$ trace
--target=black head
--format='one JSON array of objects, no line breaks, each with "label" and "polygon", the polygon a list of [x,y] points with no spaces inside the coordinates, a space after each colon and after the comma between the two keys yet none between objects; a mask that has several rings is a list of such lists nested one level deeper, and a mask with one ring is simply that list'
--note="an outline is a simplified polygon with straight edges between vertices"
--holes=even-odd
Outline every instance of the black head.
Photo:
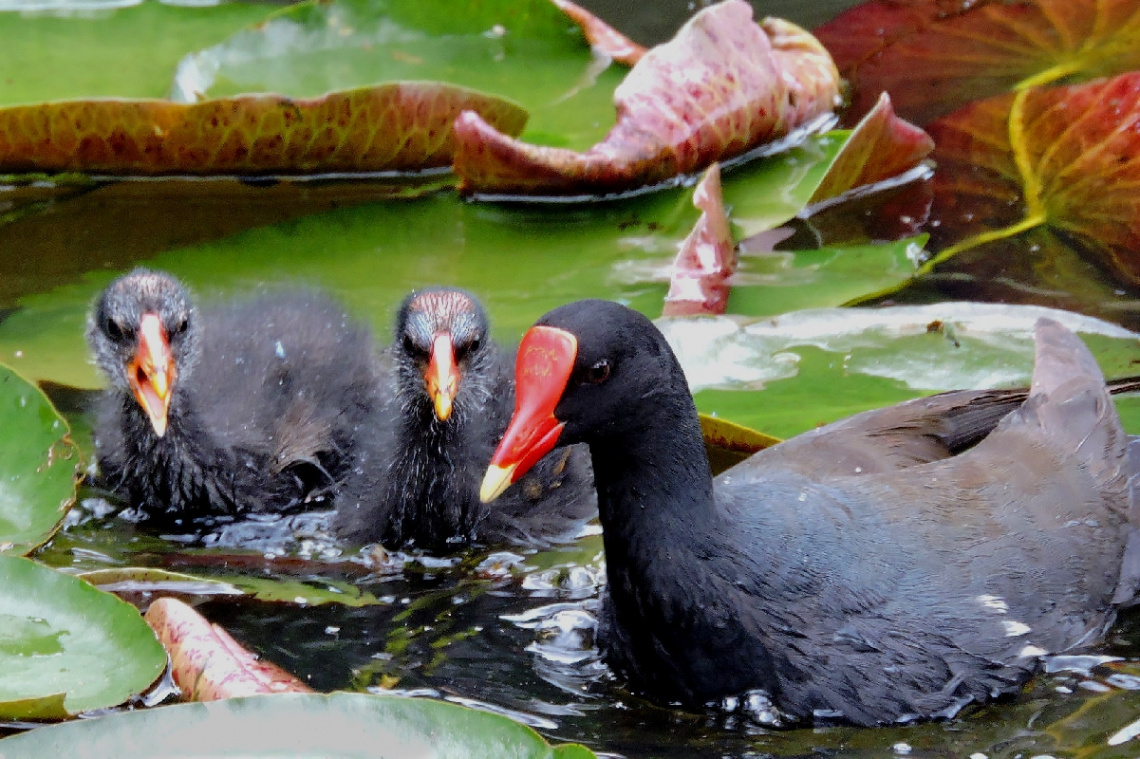
[{"label": "black head", "polygon": [[442,422],[450,418],[454,406],[471,393],[464,390],[467,379],[479,369],[489,354],[488,325],[486,314],[474,296],[460,289],[439,287],[416,291],[408,295],[402,303],[396,321],[393,353],[399,365],[401,391],[414,399],[427,400],[433,405],[436,418]]},{"label": "black head", "polygon": [[545,315],[527,333],[520,344],[516,368],[516,405],[514,415],[490,466],[481,496],[488,501],[523,474],[556,445],[585,442],[593,444],[613,436],[623,437],[659,418],[652,408],[691,402],[683,372],[661,332],[644,316],[619,304],[600,300],[586,300],[563,306]]},{"label": "black head", "polygon": [[161,437],[165,433],[169,409],[177,384],[186,381],[196,359],[197,332],[193,309],[183,286],[170,275],[139,268],[111,283],[98,298],[89,313],[86,335],[97,365],[115,389],[131,393],[150,420],[156,434]]}]

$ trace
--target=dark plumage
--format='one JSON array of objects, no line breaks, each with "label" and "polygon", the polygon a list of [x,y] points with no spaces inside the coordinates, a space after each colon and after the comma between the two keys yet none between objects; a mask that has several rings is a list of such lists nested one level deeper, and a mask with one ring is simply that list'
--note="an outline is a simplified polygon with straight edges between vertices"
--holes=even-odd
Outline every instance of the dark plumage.
[{"label": "dark plumage", "polygon": [[1140,548],[1132,506],[1140,448],[1122,429],[1097,364],[1079,339],[1056,323],[1043,320],[1037,326],[1037,356],[1032,390],[952,392],[854,416],[760,452],[711,480],[694,407],[681,369],[662,336],[647,319],[617,304],[585,300],[553,311],[526,335],[520,348],[519,391],[523,413],[516,413],[488,472],[482,495],[491,498],[526,468],[526,460],[556,444],[588,443],[598,489],[608,580],[598,640],[609,665],[654,699],[698,706],[756,689],[763,690],[789,721],[840,720],[866,725],[954,715],[964,705],[1015,692],[1040,667],[1040,657],[1096,644],[1121,605],[1133,604],[1140,584]]},{"label": "dark plumage", "polygon": [[95,432],[101,484],[121,496],[153,523],[174,524],[193,518],[287,509],[334,493],[356,455],[355,439],[377,407],[378,368],[368,331],[325,296],[309,290],[269,292],[252,299],[199,310],[176,279],[166,274],[139,268],[112,283],[100,296],[89,314],[87,338],[97,364],[110,383],[99,399]]},{"label": "dark plumage", "polygon": [[372,429],[357,466],[358,476],[342,496],[333,528],[340,537],[357,542],[378,541],[390,548],[414,546],[433,550],[464,547],[467,543],[537,545],[567,534],[595,513],[595,498],[585,449],[560,451],[540,461],[514,494],[488,508],[478,500],[478,486],[486,463],[505,429],[514,401],[512,370],[513,357],[489,340],[487,316],[472,294],[448,287],[415,291],[402,302],[395,324],[394,341],[386,353],[389,370],[385,422]]}]

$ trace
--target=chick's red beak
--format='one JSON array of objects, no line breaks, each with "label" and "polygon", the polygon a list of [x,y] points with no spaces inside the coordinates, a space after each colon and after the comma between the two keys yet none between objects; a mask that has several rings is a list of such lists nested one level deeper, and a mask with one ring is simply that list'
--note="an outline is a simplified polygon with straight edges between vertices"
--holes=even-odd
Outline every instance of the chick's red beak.
[{"label": "chick's red beak", "polygon": [[451,335],[444,331],[434,336],[430,358],[425,374],[425,382],[427,390],[433,402],[436,416],[440,421],[445,421],[450,417],[454,400],[458,390],[460,375],[456,362],[454,348]]},{"label": "chick's red beak", "polygon": [[138,330],[138,346],[135,354],[127,364],[127,378],[134,396],[148,417],[156,434],[161,437],[165,434],[172,388],[176,377],[176,369],[166,332],[158,315],[148,312],[141,317]]},{"label": "chick's red beak", "polygon": [[481,487],[480,498],[484,503],[494,500],[512,483],[516,481],[555,446],[564,426],[553,414],[566,388],[576,359],[577,341],[573,334],[553,327],[535,326],[528,331],[520,344],[516,364],[516,408],[504,436],[493,456]]}]

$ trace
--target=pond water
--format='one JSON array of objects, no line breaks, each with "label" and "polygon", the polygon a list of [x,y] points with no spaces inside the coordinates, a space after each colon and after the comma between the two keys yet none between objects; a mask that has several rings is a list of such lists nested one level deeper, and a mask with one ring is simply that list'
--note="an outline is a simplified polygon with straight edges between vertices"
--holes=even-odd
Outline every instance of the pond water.
[{"label": "pond water", "polygon": [[[768,730],[744,706],[729,712],[694,714],[655,706],[624,689],[598,660],[592,632],[604,561],[596,529],[568,545],[544,552],[474,552],[456,557],[386,556],[337,545],[323,533],[321,516],[233,526],[205,545],[146,533],[120,517],[96,494],[86,489],[65,530],[38,554],[39,560],[71,571],[128,565],[159,566],[222,580],[240,576],[266,579],[265,599],[196,597],[197,609],[246,645],[321,690],[391,690],[499,710],[560,741],[580,741],[600,754],[629,757],[892,756],[932,757],[1135,756],[1134,744],[1109,745],[1110,738],[1140,718],[1140,615],[1124,614],[1094,657],[1058,659],[1015,700],[974,710],[954,722],[875,730],[829,727],[806,730]],[[622,274],[631,259],[648,272],[672,256],[675,234],[664,228],[682,194],[585,207],[525,207],[464,203],[449,193],[401,199],[401,185],[377,181],[353,183],[186,183],[126,183],[90,188],[24,187],[9,197],[10,216],[0,218],[0,360],[53,382],[52,396],[67,413],[80,444],[90,451],[86,404],[96,381],[82,339],[84,313],[92,297],[114,276],[140,261],[176,273],[207,300],[269,283],[314,282],[337,294],[386,341],[396,304],[411,287],[456,282],[477,291],[489,308],[497,337],[509,343],[548,308],[585,295],[620,299],[650,314],[658,313],[665,286],[658,278]],[[779,382],[760,392],[703,393],[701,407],[783,436],[858,408],[911,397],[917,390],[894,380],[878,378],[853,384],[816,410],[790,418]],[[684,3],[586,3],[644,42],[667,37],[691,9]],[[813,26],[848,5],[780,0],[756,8]],[[946,299],[946,291],[928,281],[897,297],[917,302]],[[364,606],[322,602],[352,586],[361,590]],[[794,239],[827,238],[827,227],[802,227]],[[948,286],[957,296],[968,294],[959,277]],[[804,364],[828,362],[822,354],[805,354]]]}]

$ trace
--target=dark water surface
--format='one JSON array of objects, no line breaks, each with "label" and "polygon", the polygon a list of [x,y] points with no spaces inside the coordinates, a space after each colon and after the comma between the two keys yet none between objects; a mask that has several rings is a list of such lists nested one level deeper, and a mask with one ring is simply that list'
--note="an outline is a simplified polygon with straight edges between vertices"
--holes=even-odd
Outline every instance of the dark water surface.
[{"label": "dark water surface", "polygon": [[[564,548],[537,554],[477,553],[448,560],[415,557],[387,562],[330,544],[318,524],[267,524],[258,540],[230,532],[209,549],[145,534],[115,516],[94,517],[102,503],[91,493],[71,524],[39,557],[56,566],[88,569],[127,564],[160,566],[223,579],[238,574],[297,581],[318,589],[345,581],[376,597],[377,603],[359,608],[222,598],[202,600],[197,608],[243,643],[321,690],[386,688],[499,710],[532,725],[552,739],[583,742],[600,753],[630,757],[756,757],[765,756],[908,757],[1132,757],[1140,749],[1121,732],[1140,717],[1140,616],[1124,616],[1097,653],[1120,658],[1111,664],[1098,659],[1057,660],[1015,700],[975,710],[953,722],[889,729],[770,730],[746,704],[730,712],[692,714],[654,706],[623,688],[597,659],[592,628],[603,564],[599,537],[591,534]],[[34,188],[21,191],[44,202],[18,223],[0,224],[0,322],[26,297],[83,282],[87,293],[92,273],[98,278],[188,245],[384,197],[387,190],[363,186],[355,197],[344,189],[315,186],[274,200],[273,191],[234,183],[223,191],[154,194],[128,187],[53,205],[52,197],[73,192]],[[356,308],[368,312],[381,332],[401,292],[439,277],[464,281],[464,263],[443,249],[435,260],[385,263],[386,279],[374,273],[338,290]],[[585,4],[647,44],[668,36],[693,8],[684,1],[636,3],[589,0]],[[504,272],[470,273],[482,282],[507,281],[491,298],[536,318],[548,303],[585,295],[552,274],[528,293]],[[310,258],[272,257],[245,263],[238,281],[308,280],[337,252],[315,251]],[[810,28],[855,3],[753,2],[760,13],[786,16]],[[80,395],[71,416],[81,441],[86,420]],[[396,214],[386,231],[393,236],[409,233]],[[199,279],[208,281],[215,258],[199,262]],[[165,259],[193,270],[196,264],[176,254]]]}]

